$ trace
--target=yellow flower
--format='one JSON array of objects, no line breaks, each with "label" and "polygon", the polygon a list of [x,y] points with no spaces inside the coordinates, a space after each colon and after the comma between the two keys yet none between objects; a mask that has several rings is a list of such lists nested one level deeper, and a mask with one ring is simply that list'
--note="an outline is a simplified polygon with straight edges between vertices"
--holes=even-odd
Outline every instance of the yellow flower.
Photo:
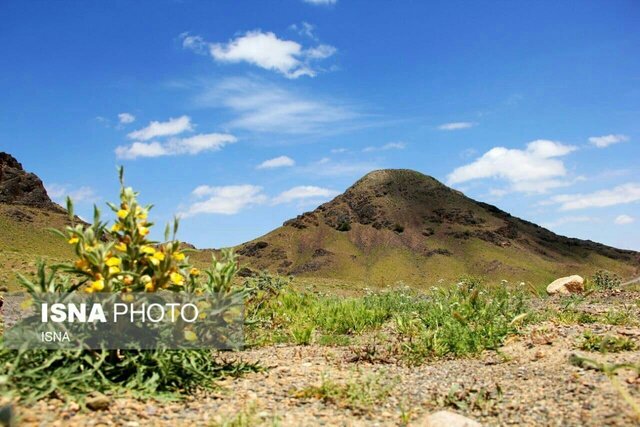
[{"label": "yellow flower", "polygon": [[190,273],[191,276],[199,276],[200,274],[200,273],[199,269],[195,268],[191,268]]},{"label": "yellow flower", "polygon": [[68,240],[69,245],[70,244],[75,244],[79,242],[79,238],[76,236],[74,236],[72,237]]},{"label": "yellow flower", "polygon": [[121,259],[117,257],[111,257],[106,260],[106,265],[110,267],[115,266],[120,266],[121,264]]},{"label": "yellow flower", "polygon": [[77,269],[82,270],[84,270],[88,268],[89,264],[87,260],[83,259],[78,259],[80,260],[75,261],[74,265]]},{"label": "yellow flower", "polygon": [[104,288],[104,280],[100,279],[101,280],[96,280],[92,282],[91,283],[91,289],[94,291],[102,291]]},{"label": "yellow flower", "polygon": [[115,243],[114,248],[119,251],[124,252],[127,250],[127,247],[125,243],[121,242],[120,242],[116,244]]},{"label": "yellow flower", "polygon": [[147,211],[138,207],[136,209],[136,218],[140,219],[145,220],[147,219],[148,213]]},{"label": "yellow flower", "polygon": [[156,252],[155,248],[154,248],[150,246],[142,246],[140,251],[148,255],[152,255]]},{"label": "yellow flower", "polygon": [[171,256],[177,261],[181,261],[185,259],[185,254],[181,252],[176,252]]},{"label": "yellow flower", "polygon": [[117,232],[122,230],[123,228],[121,224],[120,223],[116,223],[111,227],[111,231],[113,232]]},{"label": "yellow flower", "polygon": [[148,282],[150,283],[145,284],[145,291],[150,292],[151,292],[155,291],[155,287],[153,283],[152,282]]},{"label": "yellow flower", "polygon": [[162,252],[156,252],[153,254],[153,258],[155,258],[159,260],[159,261],[163,261],[165,258],[165,254]]},{"label": "yellow flower", "polygon": [[138,231],[141,236],[145,236],[149,234],[149,230],[148,228],[143,226],[139,226],[138,229]]},{"label": "yellow flower", "polygon": [[110,275],[114,275],[120,273],[121,271],[121,269],[119,267],[115,266],[110,266],[109,269],[109,273]]},{"label": "yellow flower", "polygon": [[189,330],[185,330],[184,335],[185,339],[192,342],[197,340],[197,336],[194,332]]},{"label": "yellow flower", "polygon": [[121,219],[123,219],[127,217],[129,213],[129,211],[125,209],[121,209],[117,211],[117,216]]},{"label": "yellow flower", "polygon": [[170,279],[173,284],[181,286],[184,284],[184,280],[183,276],[178,273],[174,272],[170,274]]}]

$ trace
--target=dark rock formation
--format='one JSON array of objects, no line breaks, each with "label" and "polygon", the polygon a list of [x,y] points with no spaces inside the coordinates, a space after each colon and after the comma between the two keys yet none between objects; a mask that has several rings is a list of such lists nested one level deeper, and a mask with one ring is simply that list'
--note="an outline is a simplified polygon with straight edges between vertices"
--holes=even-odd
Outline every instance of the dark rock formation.
[{"label": "dark rock formation", "polygon": [[49,197],[40,178],[34,174],[26,172],[18,161],[8,153],[0,152],[0,203],[30,206],[60,211],[63,209],[53,202]]}]

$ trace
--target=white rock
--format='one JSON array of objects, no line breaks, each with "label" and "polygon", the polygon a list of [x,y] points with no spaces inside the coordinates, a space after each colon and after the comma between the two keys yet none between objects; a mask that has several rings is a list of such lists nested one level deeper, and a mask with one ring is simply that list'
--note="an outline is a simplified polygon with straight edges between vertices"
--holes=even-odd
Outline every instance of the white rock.
[{"label": "white rock", "polygon": [[422,417],[412,424],[413,427],[481,427],[481,424],[473,420],[461,415],[448,411],[443,410]]},{"label": "white rock", "polygon": [[549,295],[561,294],[562,295],[569,295],[575,293],[580,293],[584,291],[584,280],[581,276],[577,275],[573,275],[571,276],[565,277],[557,279],[548,285],[546,290]]}]

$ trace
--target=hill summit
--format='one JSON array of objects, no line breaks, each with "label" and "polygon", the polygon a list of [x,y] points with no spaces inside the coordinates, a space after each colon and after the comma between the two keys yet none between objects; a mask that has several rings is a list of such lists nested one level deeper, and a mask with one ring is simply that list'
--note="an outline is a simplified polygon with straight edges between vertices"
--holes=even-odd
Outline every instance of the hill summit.
[{"label": "hill summit", "polygon": [[402,169],[376,170],[364,176],[342,194],[314,210],[287,221],[280,227],[265,235],[238,248],[241,259],[249,268],[274,270],[279,273],[389,284],[400,280],[412,283],[432,283],[440,279],[455,279],[464,274],[475,274],[497,279],[543,282],[570,272],[588,273],[602,267],[628,277],[638,272],[640,254],[633,251],[621,250],[593,242],[559,236],[544,228],[512,216],[494,206],[471,199],[431,177],[415,171]]},{"label": "hill summit", "polygon": [[29,206],[39,208],[45,208],[59,211],[62,209],[50,199],[42,182],[38,176],[32,173],[26,172],[21,164],[14,157],[9,154],[4,152],[0,152],[0,203]]}]

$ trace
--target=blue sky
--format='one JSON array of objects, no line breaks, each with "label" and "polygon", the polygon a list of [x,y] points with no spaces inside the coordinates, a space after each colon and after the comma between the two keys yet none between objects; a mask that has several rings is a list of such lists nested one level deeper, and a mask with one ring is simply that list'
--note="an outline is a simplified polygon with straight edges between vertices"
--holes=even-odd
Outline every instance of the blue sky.
[{"label": "blue sky", "polygon": [[0,3],[0,43],[3,59],[0,69],[0,149],[14,154],[27,169],[38,174],[57,201],[71,193],[81,214],[89,216],[92,204],[114,199],[117,190],[116,165],[125,165],[128,183],[141,191],[143,200],[155,203],[154,217],[162,224],[178,213],[183,216],[180,237],[203,248],[237,244],[266,233],[292,217],[338,194],[367,172],[379,168],[411,168],[433,176],[475,198],[566,235],[590,239],[625,248],[640,249],[640,148],[640,5],[634,1],[525,2],[288,0],[276,1],[153,1],[76,2],[7,1]]}]

